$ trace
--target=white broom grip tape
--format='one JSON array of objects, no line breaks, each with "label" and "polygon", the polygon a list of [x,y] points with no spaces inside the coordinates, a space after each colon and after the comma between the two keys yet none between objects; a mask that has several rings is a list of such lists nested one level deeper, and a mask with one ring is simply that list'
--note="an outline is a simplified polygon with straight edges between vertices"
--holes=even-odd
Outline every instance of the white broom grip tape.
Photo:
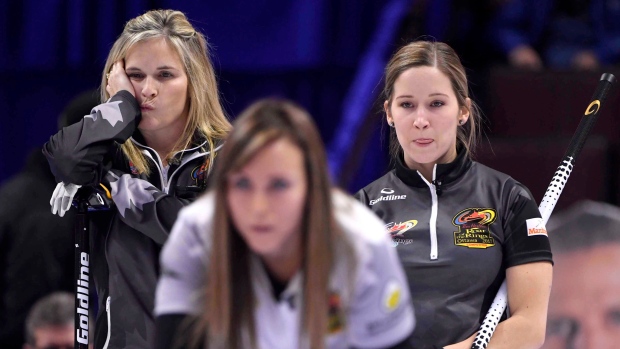
[{"label": "white broom grip tape", "polygon": [[560,195],[564,188],[573,168],[574,158],[569,156],[563,160],[561,165],[557,169],[551,182],[547,189],[539,207],[539,208],[544,224],[546,224],[552,212],[558,201]]},{"label": "white broom grip tape", "polygon": [[486,348],[507,306],[507,286],[505,278],[495,297],[491,306],[480,327],[480,329],[472,345],[472,349],[482,349]]}]

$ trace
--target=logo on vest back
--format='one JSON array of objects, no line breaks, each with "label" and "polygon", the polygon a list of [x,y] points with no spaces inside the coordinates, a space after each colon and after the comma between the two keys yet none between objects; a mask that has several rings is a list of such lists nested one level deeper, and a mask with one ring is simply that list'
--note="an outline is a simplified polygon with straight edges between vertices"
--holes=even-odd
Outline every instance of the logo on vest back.
[{"label": "logo on vest back", "polygon": [[473,248],[483,249],[494,246],[495,242],[489,227],[496,220],[496,210],[489,208],[468,208],[459,212],[453,219],[453,224],[459,229],[454,234],[454,241],[455,245]]}]

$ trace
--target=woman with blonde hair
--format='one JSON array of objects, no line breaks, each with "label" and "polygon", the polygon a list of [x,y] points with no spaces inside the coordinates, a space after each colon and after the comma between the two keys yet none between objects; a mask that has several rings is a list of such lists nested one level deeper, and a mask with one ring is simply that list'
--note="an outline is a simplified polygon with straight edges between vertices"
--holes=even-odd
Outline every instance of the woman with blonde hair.
[{"label": "woman with blonde hair", "polygon": [[216,153],[231,127],[220,105],[215,74],[209,57],[205,37],[194,29],[182,12],[170,10],[154,10],[130,20],[110,51],[103,72],[101,85],[102,103],[79,122],[63,129],[46,143],[43,150],[59,183],[51,199],[52,211],[62,216],[69,209],[74,195],[81,186],[103,188],[113,206],[109,211],[91,213],[92,253],[92,267],[99,303],[95,335],[95,348],[149,348],[153,347],[154,321],[152,314],[155,286],[159,274],[158,261],[160,251],[181,208],[194,200],[206,187],[206,178],[213,165]]},{"label": "woman with blonde hair", "polygon": [[398,345],[412,332],[414,319],[404,275],[381,222],[367,209],[347,195],[331,187],[327,170],[325,152],[318,132],[307,112],[290,102],[277,100],[261,100],[242,113],[221,152],[208,194],[181,211],[161,256],[162,274],[157,288],[156,305],[158,348],[190,347],[205,342],[209,348],[383,348]]}]

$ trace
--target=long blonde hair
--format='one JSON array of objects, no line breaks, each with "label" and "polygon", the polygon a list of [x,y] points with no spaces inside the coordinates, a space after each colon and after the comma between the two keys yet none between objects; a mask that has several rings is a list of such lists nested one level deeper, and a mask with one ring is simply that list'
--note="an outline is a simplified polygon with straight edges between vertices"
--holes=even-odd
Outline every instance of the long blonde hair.
[{"label": "long blonde hair", "polygon": [[[207,43],[205,37],[194,28],[182,12],[171,10],[153,10],[145,13],[128,21],[122,33],[115,42],[107,58],[101,80],[101,97],[103,102],[110,98],[106,90],[107,81],[106,76],[115,62],[125,58],[129,49],[137,43],[152,38],[163,37],[170,46],[175,49],[182,61],[188,80],[188,97],[189,109],[187,121],[182,135],[173,148],[169,156],[174,152],[189,147],[196,133],[207,141],[210,152],[209,163],[209,171],[214,161],[215,152],[213,150],[217,141],[225,138],[231,127],[220,103],[215,73],[209,56]],[[129,141],[121,145],[123,152],[140,173],[150,174],[149,167],[145,157],[136,145]]]},{"label": "long blonde hair", "polygon": [[[383,93],[383,99],[387,102],[390,109],[393,96],[394,84],[396,80],[402,73],[411,68],[424,66],[435,67],[449,78],[459,106],[467,108],[470,114],[466,124],[457,128],[457,144],[463,147],[469,156],[473,155],[477,143],[480,113],[475,103],[471,101],[471,109],[467,105],[466,100],[469,96],[468,82],[464,67],[455,51],[449,46],[443,42],[421,41],[416,41],[403,46],[392,56],[385,69],[385,83]],[[401,151],[401,147],[397,139],[395,129],[390,128],[390,153],[395,159]]]},{"label": "long blonde hair", "polygon": [[303,152],[308,189],[302,221],[302,263],[304,303],[301,310],[302,319],[300,340],[308,340],[311,348],[323,348],[328,326],[328,284],[335,257],[334,251],[338,248],[339,257],[353,262],[353,251],[335,220],[332,202],[332,189],[327,168],[326,156],[320,136],[310,116],[300,107],[288,101],[267,99],[254,103],[240,115],[219,156],[210,185],[216,196],[216,205],[213,229],[213,243],[207,275],[205,312],[198,321],[196,337],[208,333],[209,343],[232,349],[241,348],[245,334],[249,334],[250,344],[256,346],[254,311],[256,304],[254,297],[250,272],[250,249],[233,227],[227,203],[227,181],[230,174],[240,169],[265,147],[280,139],[288,139]]}]

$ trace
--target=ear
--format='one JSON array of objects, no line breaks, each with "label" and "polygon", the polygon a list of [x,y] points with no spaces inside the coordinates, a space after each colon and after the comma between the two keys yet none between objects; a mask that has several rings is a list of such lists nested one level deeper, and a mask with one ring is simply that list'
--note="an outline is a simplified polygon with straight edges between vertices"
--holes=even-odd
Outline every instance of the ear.
[{"label": "ear", "polygon": [[458,117],[460,123],[461,120],[464,125],[468,120],[472,106],[472,103],[470,98],[466,98],[465,101],[465,106],[462,106],[460,112],[459,119]]},{"label": "ear", "polygon": [[386,114],[386,120],[388,124],[389,125],[394,123],[392,122],[394,122],[389,109],[389,103],[386,99],[386,101],[384,101],[384,110]]}]

